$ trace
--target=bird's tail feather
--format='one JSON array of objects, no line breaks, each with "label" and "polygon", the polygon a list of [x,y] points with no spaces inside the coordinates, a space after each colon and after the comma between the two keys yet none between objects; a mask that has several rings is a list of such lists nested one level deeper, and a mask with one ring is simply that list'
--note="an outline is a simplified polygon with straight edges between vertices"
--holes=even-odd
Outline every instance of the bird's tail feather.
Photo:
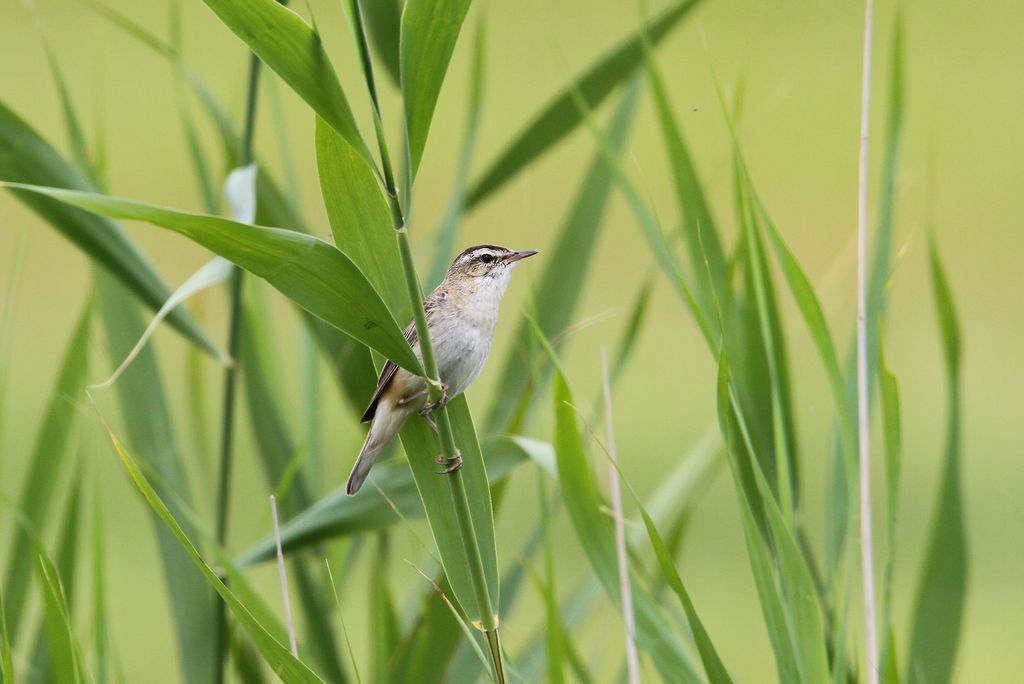
[{"label": "bird's tail feather", "polygon": [[401,427],[406,417],[406,412],[390,409],[383,402],[379,406],[368,434],[348,479],[346,489],[348,495],[354,495],[361,487],[381,453]]}]

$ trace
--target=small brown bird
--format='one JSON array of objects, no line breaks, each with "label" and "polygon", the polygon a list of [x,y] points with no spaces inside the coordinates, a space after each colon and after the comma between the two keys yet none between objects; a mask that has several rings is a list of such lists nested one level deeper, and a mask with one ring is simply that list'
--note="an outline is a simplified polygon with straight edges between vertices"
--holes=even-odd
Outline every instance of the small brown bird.
[{"label": "small brown bird", "polygon": [[[463,392],[481,370],[490,351],[496,326],[500,301],[508,285],[512,269],[518,261],[538,253],[534,250],[516,251],[493,245],[481,245],[467,248],[454,260],[441,284],[425,299],[424,308],[440,379],[444,387],[442,403]],[[434,406],[427,407],[427,387],[424,379],[388,361],[382,370],[376,389],[361,422],[373,421],[347,483],[347,494],[352,495],[358,491],[381,452],[400,430],[407,418],[415,413],[427,414]],[[421,357],[415,322],[410,322],[403,333],[417,355]]]}]

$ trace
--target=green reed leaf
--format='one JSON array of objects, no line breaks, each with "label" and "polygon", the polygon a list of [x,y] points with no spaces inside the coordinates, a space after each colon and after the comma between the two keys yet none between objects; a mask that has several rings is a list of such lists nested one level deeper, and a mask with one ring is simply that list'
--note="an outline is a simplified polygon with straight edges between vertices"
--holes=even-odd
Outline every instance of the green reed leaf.
[{"label": "green reed leaf", "polygon": [[[537,325],[547,338],[554,338],[570,324],[583,292],[603,220],[612,185],[612,173],[603,153],[598,151],[581,181],[554,246],[545,258],[545,267],[536,290],[545,294],[538,298],[533,316]],[[529,404],[529,398],[538,388],[539,382],[523,369],[532,369],[535,362],[531,324],[524,320],[520,325],[509,351],[485,423],[490,434],[507,431],[519,407]],[[632,123],[639,90],[638,85],[633,85],[625,94],[609,125],[607,137],[609,146],[618,154],[623,147]]]},{"label": "green reed leaf", "polygon": [[[620,602],[618,570],[612,521],[602,511],[605,505],[586,459],[571,394],[561,371],[557,367],[554,376],[555,444],[558,475],[566,508],[579,542],[583,547],[591,566],[609,597],[618,607]],[[657,603],[633,580],[637,645],[648,653],[662,676],[668,681],[697,682],[701,680],[689,658],[674,639],[671,629],[657,609]]]},{"label": "green reed leaf", "polygon": [[43,593],[43,626],[50,649],[49,655],[54,681],[76,684],[89,680],[83,664],[80,647],[72,625],[68,598],[65,594],[57,567],[41,547],[37,547],[37,573]]},{"label": "green reed leaf", "polygon": [[392,312],[401,320],[408,308],[408,297],[402,277],[402,268],[388,203],[373,173],[335,131],[318,116],[316,124],[316,152],[321,192],[327,211],[335,243],[361,270],[379,293]]},{"label": "green reed leaf", "polygon": [[413,372],[420,374],[420,365],[387,307],[357,266],[339,250],[316,238],[294,231],[243,224],[219,217],[181,212],[138,202],[89,193],[5,183],[4,186],[53,198],[80,208],[113,217],[142,221],[179,233],[261,277],[305,309]]},{"label": "green reed leaf", "polygon": [[737,444],[741,440],[738,436],[738,428],[730,397],[730,381],[729,368],[726,355],[721,353],[719,364],[718,387],[718,416],[726,447],[727,459],[731,467],[747,551],[769,638],[774,652],[779,681],[790,682],[803,682],[794,648],[793,637],[788,626],[781,593],[777,585],[770,555],[749,497],[742,481],[741,470],[737,462],[740,454]]},{"label": "green reed leaf", "polygon": [[89,334],[91,319],[91,305],[87,304],[75,327],[56,378],[52,394],[45,409],[31,457],[29,469],[23,480],[18,508],[26,523],[13,529],[8,549],[3,588],[7,624],[12,642],[16,644],[20,631],[22,614],[28,594],[28,583],[35,557],[31,533],[42,533],[55,506],[54,499],[60,473],[66,472],[65,461],[76,439],[79,404],[83,399],[88,365]]},{"label": "green reed leaf", "polygon": [[[394,461],[377,464],[370,476],[368,485],[355,497],[346,495],[342,486],[296,515],[281,527],[282,547],[287,554],[320,542],[384,528],[399,523],[400,519],[391,507],[392,502],[404,518],[421,518],[424,512],[412,474],[403,462]],[[487,453],[488,473],[491,484],[502,480],[518,465],[528,460],[526,454],[520,450],[503,448],[489,439],[483,445]],[[240,554],[236,562],[243,567],[272,559],[275,552],[273,537],[268,537]],[[384,494],[377,492],[377,486]]]},{"label": "green reed leaf", "polygon": [[367,24],[368,34],[379,58],[379,63],[383,65],[385,71],[396,86],[400,83],[399,51],[402,9],[404,3],[400,0],[359,0],[359,6]]},{"label": "green reed leaf", "polygon": [[[125,283],[136,297],[153,310],[158,310],[171,293],[148,260],[138,249],[119,225],[111,221],[62,204],[44,196],[15,190],[14,195],[78,247],[94,261]],[[94,188],[41,136],[4,104],[0,102],[0,180],[90,191]],[[179,332],[215,357],[219,355],[219,349],[204,333],[186,309],[178,307],[168,317],[168,322]]]},{"label": "green reed leaf", "polygon": [[427,285],[433,287],[443,279],[453,254],[457,252],[455,245],[455,238],[460,220],[464,211],[471,163],[476,146],[477,134],[479,128],[485,84],[486,42],[486,24],[481,19],[477,26],[470,69],[469,87],[465,125],[451,198],[445,214],[434,232],[435,248],[433,261],[427,279]]},{"label": "green reed leaf", "polygon": [[406,0],[401,21],[400,56],[400,69],[411,177],[415,177],[420,164],[437,101],[463,22],[472,0]]},{"label": "green reed leaf", "polygon": [[135,459],[124,448],[113,433],[108,433],[111,441],[130,477],[153,511],[163,522],[211,587],[219,594],[226,604],[237,622],[253,640],[261,654],[281,680],[287,683],[317,683],[323,681],[301,661],[293,656],[283,644],[271,634],[250,610],[205,561],[182,527],[146,478]]},{"label": "green reed leaf", "polygon": [[[142,454],[147,468],[157,476],[159,493],[168,500],[175,514],[183,515],[192,500],[183,453],[178,447],[167,398],[157,362],[155,346],[149,345],[143,349],[114,385],[130,444]],[[177,639],[177,649],[183,673],[191,683],[215,682],[219,665],[213,645],[215,597],[170,534],[154,516],[153,521]],[[141,312],[120,283],[102,271],[94,269],[98,306],[105,331],[107,351],[112,366],[117,366],[134,346],[146,325]]]},{"label": "green reed leaf", "polygon": [[509,143],[473,184],[467,198],[467,208],[471,208],[490,195],[547,151],[572,131],[584,120],[576,101],[577,93],[590,108],[596,108],[620,84],[634,73],[642,61],[644,34],[648,36],[652,45],[656,45],[671,32],[673,28],[699,4],[699,0],[681,0],[664,11],[640,32],[616,46],[575,77],[570,84],[549,101]]},{"label": "green reed leaf", "polygon": [[225,25],[234,33],[330,126],[340,135],[369,168],[374,166],[370,153],[360,134],[346,97],[317,32],[295,13],[275,0],[203,0]]},{"label": "green reed leaf", "polygon": [[[58,540],[54,562],[54,567],[61,581],[69,615],[74,602],[78,548],[79,524],[82,516],[81,503],[82,484],[81,471],[77,470],[73,475],[67,502]],[[39,682],[55,681],[68,681],[60,672],[67,671],[65,654],[62,653],[63,639],[55,644],[48,635],[45,622],[39,626],[34,644],[30,680]]]},{"label": "green reed leaf", "polygon": [[968,579],[968,552],[961,479],[962,417],[961,346],[960,327],[947,275],[933,237],[929,249],[931,276],[949,393],[944,462],[928,545],[922,562],[913,611],[905,665],[905,680],[911,684],[942,684],[954,680],[954,668],[962,629]]},{"label": "green reed leaf", "polygon": [[[283,520],[287,520],[310,505],[311,498],[302,470],[294,471],[294,461],[300,450],[293,440],[276,398],[282,396],[282,388],[271,376],[271,361],[274,357],[269,321],[262,308],[252,301],[242,317],[241,364],[249,416],[268,490],[278,489],[285,479],[291,477],[287,491],[278,495],[278,506]],[[307,625],[308,651],[332,681],[345,681],[333,626],[330,621],[331,603],[326,600],[325,587],[317,581],[317,569],[312,558],[297,558],[291,567],[303,616]],[[255,292],[250,287],[250,300],[257,299]]]}]

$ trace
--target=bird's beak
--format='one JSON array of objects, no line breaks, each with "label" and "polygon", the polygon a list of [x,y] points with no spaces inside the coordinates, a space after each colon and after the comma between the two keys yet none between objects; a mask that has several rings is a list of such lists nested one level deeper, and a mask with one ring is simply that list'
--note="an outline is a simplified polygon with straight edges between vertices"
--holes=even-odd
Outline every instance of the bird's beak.
[{"label": "bird's beak", "polygon": [[514,252],[506,257],[505,260],[506,263],[513,263],[531,256],[538,254],[538,251],[534,250],[524,250],[520,251]]}]

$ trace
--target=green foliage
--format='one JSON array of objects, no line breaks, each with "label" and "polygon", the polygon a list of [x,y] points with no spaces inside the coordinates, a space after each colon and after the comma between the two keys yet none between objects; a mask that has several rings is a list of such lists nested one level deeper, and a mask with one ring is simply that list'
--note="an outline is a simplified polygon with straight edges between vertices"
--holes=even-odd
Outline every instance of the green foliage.
[{"label": "green foliage", "polygon": [[29,578],[35,559],[33,552],[33,534],[40,534],[46,525],[53,509],[60,473],[67,472],[66,460],[75,443],[80,404],[84,397],[88,360],[88,349],[92,306],[88,302],[76,325],[57,375],[53,391],[44,413],[32,454],[30,469],[23,481],[18,509],[25,522],[14,529],[9,545],[3,587],[5,619],[11,643],[16,644],[19,637]]},{"label": "green foliage", "polygon": [[406,0],[401,21],[400,58],[400,81],[404,102],[408,152],[411,169],[410,177],[414,178],[419,168],[438,97],[463,22],[472,0]]},{"label": "green foliage", "polygon": [[[750,570],[780,682],[857,682],[850,506],[856,495],[853,373],[842,367],[821,296],[761,197],[741,149],[736,113],[714,77],[732,146],[734,231],[730,232],[706,189],[654,50],[700,3],[678,0],[578,73],[527,120],[478,175],[471,176],[488,83],[485,55],[490,27],[481,9],[469,63],[466,124],[442,218],[412,215],[413,179],[427,177],[435,112],[471,1],[346,0],[342,5],[361,65],[377,146],[367,146],[316,26],[274,0],[203,0],[222,22],[307,105],[319,184],[335,246],[315,236],[326,229],[306,220],[288,150],[297,146],[277,91],[273,91],[281,169],[261,158],[256,183],[256,226],[220,218],[218,169],[251,162],[259,62],[252,62],[244,129],[184,58],[180,7],[174,2],[169,40],[107,6],[89,2],[91,9],[171,64],[179,117],[205,215],[102,195],[103,141],[86,135],[53,48],[45,46],[67,132],[72,164],[11,110],[0,104],[0,183],[78,246],[91,260],[110,362],[117,366],[145,328],[138,302],[157,309],[171,293],[115,219],[142,221],[176,232],[265,280],[301,311],[300,357],[278,364],[280,330],[259,283],[231,289],[231,360],[221,424],[229,435],[234,425],[231,377],[241,377],[254,450],[245,464],[263,471],[256,492],[276,493],[283,516],[282,541],[300,620],[299,658],[289,653],[286,622],[251,572],[277,552],[268,528],[239,554],[209,532],[191,483],[154,349],[146,346],[115,385],[129,450],[106,428],[124,468],[151,512],[183,676],[188,682],[221,682],[228,653],[241,681],[347,682],[363,673],[379,682],[537,681],[602,681],[610,656],[580,642],[581,625],[603,601],[636,626],[634,638],[646,664],[664,681],[730,683],[733,667],[699,615],[679,558],[703,490],[727,462]],[[361,414],[385,357],[418,374],[437,375],[425,338],[422,364],[401,333],[412,312],[422,328],[420,275],[432,286],[443,275],[465,214],[531,166],[583,123],[596,150],[548,246],[543,263],[525,319],[519,322],[479,433],[464,395],[438,412],[439,434],[414,416],[400,433],[403,457],[378,464],[358,497],[321,479],[337,449],[323,445],[325,392],[316,374],[326,365],[353,417]],[[654,496],[622,513],[634,616],[626,616],[612,515],[590,461],[599,439],[585,439],[586,414],[575,404],[561,354],[590,284],[612,192],[617,189],[655,266],[629,284],[609,381],[622,375],[647,324],[659,274],[667,276],[681,308],[657,307],[658,321],[688,315],[716,363],[718,427],[660,485]],[[88,305],[73,333],[22,486],[0,600],[0,671],[6,684],[25,662],[28,681],[117,681],[116,646],[109,639],[102,488],[98,483],[92,504],[92,610],[80,610],[83,471],[68,467],[90,351]],[[892,600],[903,441],[899,386],[883,352],[882,326],[893,259],[898,160],[904,118],[903,27],[896,17],[876,241],[869,269],[869,368],[876,385],[885,456],[887,546],[881,615],[885,682],[951,682],[966,610],[968,551],[962,483],[961,335],[948,280],[933,242],[931,271],[949,392],[945,458],[907,638],[899,635]],[[836,416],[832,445],[802,443],[808,413],[794,399],[788,354],[793,338],[776,287],[781,277],[824,370]],[[647,187],[637,181],[627,145],[645,80],[677,215],[665,227]],[[187,394],[201,458],[206,455],[206,371],[197,351],[218,352],[183,305],[167,320],[191,342]],[[824,545],[807,522],[805,462],[828,457]],[[530,470],[538,483],[538,509],[508,510],[515,473]],[[29,651],[11,653],[36,605],[26,598],[37,562],[39,629]],[[495,519],[524,512],[522,546],[512,550],[495,529]],[[343,623],[355,590],[367,598],[355,651]],[[267,519],[264,495],[218,504]],[[436,458],[459,449],[464,464],[455,476],[439,476]],[[52,509],[65,511],[50,560],[44,541]],[[558,573],[580,549],[584,575],[572,586]],[[553,374],[553,420],[537,417],[536,409]],[[521,585],[528,577],[539,594],[538,615],[527,614]],[[618,90],[623,94],[602,128],[594,111]],[[405,532],[422,546],[422,571],[399,542]],[[366,584],[351,581],[360,549],[368,551]],[[560,513],[578,544],[555,547]],[[506,666],[498,627],[520,646]],[[230,640],[218,641],[221,609],[231,614]],[[389,148],[385,124],[400,123],[400,144]],[[432,245],[429,271],[414,261],[423,245]],[[66,472],[73,479],[64,504],[58,496]],[[10,330],[12,294],[8,294],[3,332]],[[379,94],[374,65],[390,79]],[[402,152],[396,180],[389,150]],[[93,619],[83,640],[79,613]],[[670,351],[658,363],[688,362]],[[553,444],[537,434],[553,423]],[[436,230],[412,238],[430,219]]]},{"label": "green foliage", "polygon": [[960,325],[954,306],[950,285],[936,245],[932,240],[929,251],[932,285],[936,308],[948,387],[948,399],[945,455],[928,548],[922,561],[905,666],[905,681],[913,683],[934,682],[940,684],[953,680],[955,661],[962,625],[968,575],[968,553],[961,486],[962,398]]},{"label": "green foliage", "polygon": [[345,95],[324,49],[319,34],[295,13],[275,0],[204,0],[208,7],[273,70],[360,156],[367,165],[373,166],[369,151],[362,139]]},{"label": "green foliage", "polygon": [[[15,195],[48,223],[79,247],[92,260],[120,279],[146,305],[155,310],[170,296],[170,291],[146,258],[130,240],[118,224],[95,215],[78,210],[38,194],[15,191]],[[34,130],[5,105],[0,102],[0,180],[89,191],[94,188]],[[169,323],[197,344],[214,355],[219,355],[217,347],[210,341],[185,309],[177,309],[168,316]]]},{"label": "green foliage", "polygon": [[615,47],[574,78],[565,89],[550,100],[512,140],[479,177],[468,193],[467,207],[471,208],[509,181],[578,126],[584,120],[575,98],[581,98],[590,109],[596,107],[620,84],[633,74],[642,61],[644,38],[657,45],[701,0],[681,0],[664,11],[640,33]]},{"label": "green foliage", "polygon": [[57,199],[67,204],[110,216],[147,222],[186,236],[266,280],[310,312],[370,346],[402,366],[417,372],[420,365],[387,307],[359,269],[345,254],[319,239],[292,231],[244,224],[213,216],[187,213],[102,195],[6,183],[10,187]]}]

